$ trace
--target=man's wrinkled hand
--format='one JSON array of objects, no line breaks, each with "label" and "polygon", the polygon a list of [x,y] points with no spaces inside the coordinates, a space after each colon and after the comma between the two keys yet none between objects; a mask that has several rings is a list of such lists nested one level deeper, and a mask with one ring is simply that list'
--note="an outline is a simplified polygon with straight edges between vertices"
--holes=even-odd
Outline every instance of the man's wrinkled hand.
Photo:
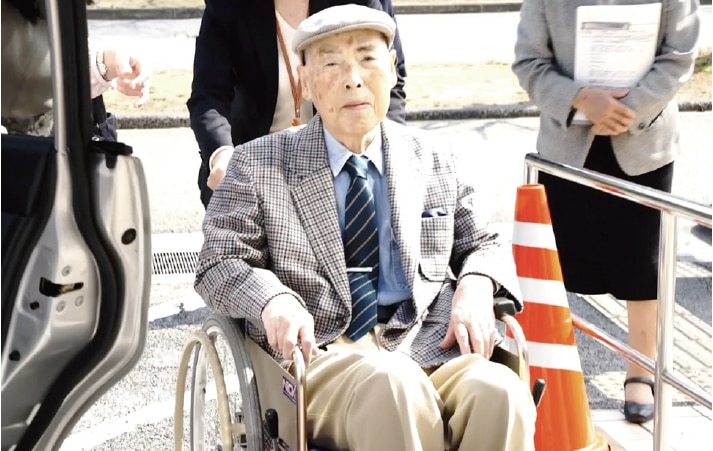
[{"label": "man's wrinkled hand", "polygon": [[451,316],[446,336],[440,345],[441,349],[449,349],[457,343],[460,349],[461,354],[467,354],[474,353],[482,355],[487,359],[491,357],[498,334],[495,326],[493,284],[490,278],[478,275],[467,275],[461,280],[453,296]]},{"label": "man's wrinkled hand", "polygon": [[314,333],[314,321],[312,316],[299,302],[296,298],[287,294],[277,296],[270,300],[263,310],[261,316],[270,346],[277,351],[282,353],[283,357],[288,360],[292,360],[295,347],[300,344],[306,365],[309,365],[312,359],[318,353]]},{"label": "man's wrinkled hand", "polygon": [[223,149],[225,150],[219,150],[217,155],[213,159],[213,166],[209,174],[207,182],[208,187],[212,190],[215,190],[220,182],[225,176],[229,162],[234,152],[234,150]]},{"label": "man's wrinkled hand", "polygon": [[573,105],[576,109],[584,113],[588,119],[592,122],[592,132],[597,135],[615,136],[626,132],[637,117],[633,110],[618,100],[627,96],[629,92],[628,90],[611,90],[599,88],[587,88],[580,89],[575,97]]}]

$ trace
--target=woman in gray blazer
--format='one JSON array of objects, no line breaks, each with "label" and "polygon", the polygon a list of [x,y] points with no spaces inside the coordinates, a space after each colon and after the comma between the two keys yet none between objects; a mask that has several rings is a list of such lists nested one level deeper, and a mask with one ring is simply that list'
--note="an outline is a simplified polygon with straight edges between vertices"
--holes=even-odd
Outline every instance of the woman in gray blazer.
[{"label": "woman in gray blazer", "polygon": [[[679,120],[675,94],[693,73],[699,31],[698,0],[662,0],[661,21],[653,66],[633,88],[616,90],[603,87],[589,87],[574,81],[575,39],[577,8],[586,5],[622,5],[656,3],[656,0],[523,0],[513,70],[522,85],[541,112],[537,149],[542,155],[576,167],[583,167],[657,189],[670,191],[673,173],[673,163],[679,149]],[[629,344],[643,354],[655,359],[657,303],[659,223],[658,211],[542,173],[540,180],[546,188],[565,284],[568,291],[585,294],[610,294],[627,302],[629,334]],[[640,423],[653,418],[653,382],[647,372],[630,363],[625,380],[625,417],[631,422]],[[586,125],[572,123],[576,111],[583,112],[592,124]]]}]

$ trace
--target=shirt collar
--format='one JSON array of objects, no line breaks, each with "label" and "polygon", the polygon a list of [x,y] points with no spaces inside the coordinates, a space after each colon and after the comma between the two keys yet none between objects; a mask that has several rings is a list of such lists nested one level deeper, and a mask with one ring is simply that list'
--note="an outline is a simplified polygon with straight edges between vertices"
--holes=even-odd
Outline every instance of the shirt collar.
[{"label": "shirt collar", "polygon": [[[327,149],[330,168],[336,178],[342,170],[345,163],[353,153],[339,142],[323,127],[325,142]],[[383,156],[382,139],[380,125],[378,125],[375,130],[373,141],[369,145],[363,155],[364,155],[372,162],[379,173],[383,175]]]}]

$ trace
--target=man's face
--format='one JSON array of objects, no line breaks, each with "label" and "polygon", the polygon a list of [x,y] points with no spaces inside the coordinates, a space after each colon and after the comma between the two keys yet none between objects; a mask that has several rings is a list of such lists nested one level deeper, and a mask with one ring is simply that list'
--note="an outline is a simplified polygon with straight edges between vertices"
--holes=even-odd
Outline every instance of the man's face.
[{"label": "man's face", "polygon": [[396,84],[395,53],[389,51],[384,36],[378,32],[370,30],[353,30],[329,36],[310,45],[305,52],[305,65],[298,68],[304,98],[312,102],[321,116],[326,128],[338,139],[343,138],[364,136],[383,120],[389,107],[391,88]]}]

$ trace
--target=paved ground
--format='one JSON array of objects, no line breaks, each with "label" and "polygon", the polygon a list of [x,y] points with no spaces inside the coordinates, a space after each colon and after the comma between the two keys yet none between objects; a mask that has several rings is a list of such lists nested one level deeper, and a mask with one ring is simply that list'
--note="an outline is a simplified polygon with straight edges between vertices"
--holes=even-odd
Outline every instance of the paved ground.
[{"label": "paved ground", "polygon": [[[199,327],[208,312],[191,287],[191,275],[161,275],[154,278],[151,296],[150,328],[146,350],[136,369],[92,408],[79,424],[63,449],[124,450],[167,450],[172,444],[172,415],[177,363],[183,342],[190,330]],[[123,130],[120,138],[134,146],[136,155],[142,159],[149,182],[154,238],[154,252],[196,252],[201,244],[199,230],[202,211],[195,186],[197,156],[192,135],[189,129]],[[537,119],[513,119],[418,123],[420,127],[432,130],[456,142],[469,159],[473,177],[481,187],[484,197],[492,199],[493,217],[505,234],[511,230],[512,211],[515,189],[522,179],[522,157],[534,147]],[[677,283],[676,366],[711,392],[711,234],[683,222],[679,239],[679,277]],[[639,427],[633,430],[621,422],[623,361],[586,335],[576,333],[591,406],[597,425],[613,434],[620,444],[633,436],[642,439],[649,433]],[[673,192],[704,203],[710,203],[710,184],[713,168],[711,152],[713,141],[709,126],[713,115],[709,113],[685,113],[683,140],[685,151],[677,164]],[[607,297],[583,298],[572,295],[570,299],[572,311],[620,339],[625,340],[623,305]],[[672,423],[673,432],[691,437],[689,429],[679,429],[680,419]],[[686,400],[676,395],[677,404]]]},{"label": "paved ground", "polygon": [[[172,448],[172,416],[177,362],[187,333],[200,325],[208,312],[191,288],[191,275],[155,276],[151,296],[150,328],[146,350],[136,369],[99,401],[80,422],[63,449],[126,450],[164,450]],[[155,252],[196,252],[199,248],[202,211],[195,183],[198,159],[194,137],[188,128],[160,130],[121,130],[120,139],[133,145],[137,156],[143,160],[149,182]],[[494,220],[506,234],[510,230],[515,189],[522,180],[522,157],[534,148],[538,119],[433,122],[414,124],[451,138],[467,156],[473,177],[492,206]],[[398,18],[408,62],[510,61],[518,13],[495,13],[466,15],[402,16]],[[711,233],[683,222],[680,227],[675,346],[676,350],[675,366],[711,392]],[[596,423],[628,449],[638,449],[628,439],[648,440],[641,449],[651,449],[650,434],[642,427],[633,428],[621,424],[623,361],[586,335],[576,334],[591,406]],[[140,45],[159,68],[189,68],[192,62],[194,38],[199,21],[90,21],[90,35],[105,39],[115,36]],[[713,175],[711,112],[684,114],[683,153],[677,164],[673,193],[707,204],[711,203],[710,181]],[[623,305],[607,297],[584,298],[572,295],[570,301],[572,311],[624,341]],[[699,420],[677,419],[670,424],[673,435],[697,439],[689,427]],[[702,45],[711,48],[711,7],[703,7]],[[677,418],[702,417],[699,411],[676,410]],[[697,432],[710,430],[710,411],[705,424],[695,426]],[[700,441],[676,449],[702,449]],[[677,404],[685,401],[676,395]]]},{"label": "paved ground", "polygon": [[[199,155],[191,129],[177,129],[119,131],[120,138],[132,144],[145,165],[149,182],[154,233],[182,233],[199,231],[202,207],[198,199],[196,184]],[[522,181],[523,156],[534,149],[538,119],[534,118],[457,121],[435,121],[420,123],[421,127],[448,135],[475,160],[472,169],[474,177],[479,181],[492,203],[496,222],[507,222],[512,220],[512,209],[515,193],[514,187]],[[676,168],[673,193],[706,204],[711,204],[710,180],[713,157],[710,151],[713,135],[710,128],[711,112],[705,113],[685,113],[683,122],[682,145],[683,150]]]},{"label": "paved ground", "polygon": [[[672,409],[670,420],[670,430],[669,443],[671,451],[696,451],[708,449],[709,432],[711,425],[711,411],[700,407],[684,406],[677,406]],[[591,412],[594,423],[606,436],[610,438],[609,443],[612,447],[612,451],[624,450],[629,451],[652,451],[653,447],[653,422],[649,422],[643,425],[633,425],[621,419],[621,415],[618,411],[608,410],[599,410]]]},{"label": "paved ground", "polygon": [[[491,61],[512,62],[519,12],[503,13],[412,15],[402,15],[397,18],[407,64],[428,63],[486,62]],[[89,21],[89,35],[98,40],[118,39],[144,51],[156,68],[173,68],[188,69],[192,67],[195,37],[199,29],[201,19],[185,19],[187,20]],[[713,42],[713,22],[711,18],[711,6],[703,6],[700,11],[702,20],[700,46],[710,49]]]}]

